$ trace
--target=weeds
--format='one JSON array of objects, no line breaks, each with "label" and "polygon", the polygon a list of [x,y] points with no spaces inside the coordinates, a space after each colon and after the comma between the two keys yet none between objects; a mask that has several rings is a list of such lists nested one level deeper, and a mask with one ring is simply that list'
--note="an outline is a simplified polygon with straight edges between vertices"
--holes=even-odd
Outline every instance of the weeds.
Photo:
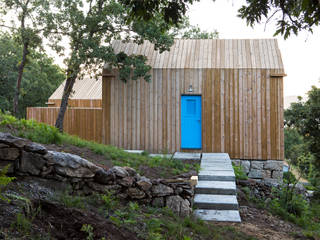
[{"label": "weeds", "polygon": [[94,238],[93,227],[89,224],[83,224],[81,228],[81,231],[85,232],[86,234],[87,232],[87,236],[86,239],[89,240],[93,240]]},{"label": "weeds", "polygon": [[10,166],[11,165],[8,165],[6,166],[2,169],[0,169],[0,200],[4,200],[5,201],[10,202],[10,200],[1,194],[4,188],[5,187],[16,178],[14,177],[10,177],[6,176],[7,173]]},{"label": "weeds", "polygon": [[239,165],[239,166],[233,163],[232,164],[235,174],[236,179],[241,180],[247,180],[248,178],[246,174],[243,170],[242,166]]}]

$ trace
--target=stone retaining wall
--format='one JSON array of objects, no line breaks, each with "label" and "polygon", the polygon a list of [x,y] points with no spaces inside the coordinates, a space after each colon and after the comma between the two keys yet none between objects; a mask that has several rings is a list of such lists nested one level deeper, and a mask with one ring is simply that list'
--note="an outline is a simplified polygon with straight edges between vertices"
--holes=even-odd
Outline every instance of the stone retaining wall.
[{"label": "stone retaining wall", "polygon": [[184,216],[190,214],[194,190],[189,180],[180,178],[176,179],[150,179],[140,175],[133,169],[129,167],[122,167],[116,166],[106,170],[76,155],[61,152],[49,151],[43,146],[21,138],[15,137],[10,134],[0,132],[0,169],[9,164],[11,165],[8,173],[18,176],[31,176],[40,177],[48,180],[52,179],[64,182],[70,183],[74,191],[88,195],[94,192],[106,193],[111,191],[121,199],[135,200],[142,203],[149,204],[160,207],[166,206],[170,208],[179,215]]},{"label": "stone retaining wall", "polygon": [[261,179],[273,181],[282,181],[283,173],[283,161],[279,160],[246,160],[232,159],[232,162],[238,165],[242,166],[243,171],[246,173],[249,178],[256,179]]}]

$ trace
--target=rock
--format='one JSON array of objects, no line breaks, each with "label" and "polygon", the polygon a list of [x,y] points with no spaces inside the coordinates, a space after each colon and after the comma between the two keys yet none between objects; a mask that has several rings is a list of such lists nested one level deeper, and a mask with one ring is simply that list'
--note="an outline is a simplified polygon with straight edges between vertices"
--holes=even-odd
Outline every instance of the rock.
[{"label": "rock", "polygon": [[145,197],[146,196],[145,192],[144,192],[137,188],[128,188],[127,193],[130,198],[135,199],[141,199]]},{"label": "rock", "polygon": [[174,192],[172,188],[167,186],[163,184],[159,184],[157,185],[153,185],[152,188],[152,192],[153,196],[165,196],[172,195]]},{"label": "rock", "polygon": [[266,162],[264,166],[264,169],[271,170],[275,170],[279,171],[281,170],[282,172],[283,166],[283,161],[269,160],[267,161]]},{"label": "rock", "polygon": [[30,142],[31,143],[27,143],[24,147],[25,151],[31,152],[35,152],[40,154],[44,154],[43,155],[47,153],[48,152],[46,148],[45,147],[41,145],[36,143]]},{"label": "rock", "polygon": [[190,207],[190,202],[186,199],[185,199],[181,202],[180,209],[180,216],[184,217],[189,215],[192,211],[192,209]]},{"label": "rock", "polygon": [[248,177],[251,178],[255,178],[259,179],[263,178],[263,170],[253,169],[249,172]]},{"label": "rock", "polygon": [[249,173],[250,169],[250,161],[246,160],[242,160],[244,161],[241,161],[242,170],[246,173]]},{"label": "rock", "polygon": [[124,168],[117,166],[112,167],[110,170],[114,172],[113,173],[117,176],[122,178],[130,175],[129,174]]},{"label": "rock", "polygon": [[116,177],[115,176],[114,172],[110,170],[106,171],[103,169],[99,169],[96,173],[94,179],[97,182],[103,184],[109,184],[109,183],[114,181]]},{"label": "rock", "polygon": [[150,179],[143,176],[142,176],[139,181],[138,180],[136,184],[142,189],[142,190],[147,191],[152,187],[152,183],[151,183]]},{"label": "rock", "polygon": [[44,156],[47,160],[49,165],[54,165],[55,169],[60,175],[72,177],[80,177],[89,178],[94,177],[97,171],[102,169],[103,168],[99,167],[92,163],[76,155],[68,153],[57,152],[53,151],[48,151],[48,153]]},{"label": "rock", "polygon": [[239,166],[241,165],[241,161],[237,159],[232,159],[234,160],[231,160],[233,164],[234,162],[234,165]]},{"label": "rock", "polygon": [[151,203],[152,206],[155,207],[163,207],[165,206],[163,197],[157,197],[153,199]]},{"label": "rock", "polygon": [[8,145],[17,147],[18,148],[23,148],[27,142],[27,140],[10,135],[12,134],[0,132],[0,143],[8,144]]},{"label": "rock", "polygon": [[20,153],[19,154],[19,149],[15,148],[0,148],[0,160],[14,161],[15,160],[19,157]]},{"label": "rock", "polygon": [[129,176],[133,177],[137,175],[137,174],[136,170],[130,167],[125,166],[124,168],[123,166],[124,171],[125,169],[129,175]]},{"label": "rock", "polygon": [[181,216],[188,216],[191,211],[190,205],[189,201],[184,199],[179,196],[175,195],[176,196],[170,196],[166,197],[166,206],[172,210],[174,212],[180,215]]},{"label": "rock", "polygon": [[262,170],[264,165],[264,161],[251,161],[251,171],[253,169]]},{"label": "rock", "polygon": [[174,193],[178,195],[183,192],[183,188],[179,187],[177,187],[174,192]]},{"label": "rock", "polygon": [[263,179],[267,178],[271,178],[271,170],[263,170],[262,175],[263,175]]},{"label": "rock", "polygon": [[121,186],[117,185],[118,184],[112,185],[103,185],[98,183],[92,182],[88,182],[86,183],[89,188],[94,190],[100,193],[117,192],[121,189]]},{"label": "rock", "polygon": [[134,178],[130,176],[126,177],[125,177],[121,179],[120,179],[116,182],[119,182],[117,183],[125,187],[130,187],[132,186],[134,182]]},{"label": "rock", "polygon": [[192,197],[194,194],[194,193],[193,189],[186,189],[184,188],[181,194],[181,195],[185,197],[190,196]]},{"label": "rock", "polygon": [[55,172],[59,175],[66,177],[86,178],[93,178],[95,175],[96,174],[89,169],[84,167],[73,168],[57,166],[54,166]]},{"label": "rock", "polygon": [[8,148],[10,146],[2,143],[0,143],[0,144],[0,149],[3,148]]},{"label": "rock", "polygon": [[282,180],[283,176],[283,172],[281,168],[281,171],[272,171],[272,178]]},{"label": "rock", "polygon": [[18,171],[25,173],[28,173],[32,175],[39,175],[46,163],[46,162],[43,158],[43,156],[36,153],[22,151],[20,162],[18,167]]},{"label": "rock", "polygon": [[14,173],[14,165],[12,161],[8,161],[0,160],[0,171],[5,167],[9,165],[10,165],[8,169],[7,173],[10,174]]}]

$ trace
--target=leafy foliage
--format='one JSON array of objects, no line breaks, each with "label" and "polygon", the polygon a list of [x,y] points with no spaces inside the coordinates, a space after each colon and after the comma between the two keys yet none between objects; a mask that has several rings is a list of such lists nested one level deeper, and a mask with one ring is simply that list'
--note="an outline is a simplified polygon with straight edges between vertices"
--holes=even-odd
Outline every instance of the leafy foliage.
[{"label": "leafy foliage", "polygon": [[247,0],[247,5],[242,6],[239,10],[239,16],[244,19],[246,19],[248,24],[252,26],[256,23],[261,23],[263,17],[269,18],[267,22],[272,18],[276,18],[277,24],[277,29],[275,35],[282,34],[286,40],[293,32],[296,36],[300,30],[306,30],[312,32],[312,29],[319,25],[320,21],[320,4],[318,0],[298,0],[300,1],[284,0],[280,1],[274,0],[266,0],[262,1],[254,0]]},{"label": "leafy foliage", "polygon": [[[61,69],[57,65],[53,64],[53,60],[42,53],[32,50],[31,49],[27,62],[22,79],[22,83],[19,96],[20,102],[18,112],[20,117],[24,117],[26,113],[26,107],[31,106],[45,106],[45,103],[50,95],[59,85],[64,80],[64,75]],[[16,80],[18,73],[18,64],[21,58],[22,46],[14,40],[14,36],[7,33],[0,33],[0,109],[10,111],[13,107],[13,101],[15,90]]]},{"label": "leafy foliage", "polygon": [[286,135],[285,143],[287,147],[286,153],[286,157],[289,157],[296,166],[298,166],[303,175],[309,178],[314,184],[319,185],[320,173],[320,148],[319,144],[320,140],[320,88],[313,86],[311,90],[308,93],[308,99],[304,103],[300,97],[299,102],[291,104],[290,108],[285,111],[285,117]]},{"label": "leafy foliage", "polygon": [[237,165],[233,163],[232,164],[235,174],[236,179],[243,180],[247,180],[248,178],[246,174],[243,170],[241,166],[239,165]]},{"label": "leafy foliage", "polygon": [[10,201],[8,200],[10,199],[8,199],[2,195],[1,194],[2,191],[5,186],[6,186],[15,179],[14,177],[10,177],[6,176],[7,173],[10,166],[11,165],[8,165],[2,169],[0,169],[0,200]]}]

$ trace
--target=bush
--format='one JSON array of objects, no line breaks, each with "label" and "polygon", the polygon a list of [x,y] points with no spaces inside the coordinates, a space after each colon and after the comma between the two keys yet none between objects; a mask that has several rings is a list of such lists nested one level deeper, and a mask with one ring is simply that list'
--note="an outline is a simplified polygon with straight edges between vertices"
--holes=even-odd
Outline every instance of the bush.
[{"label": "bush", "polygon": [[243,170],[243,169],[239,164],[239,166],[234,164],[233,162],[232,164],[235,174],[236,179],[241,180],[247,180],[248,178],[246,174]]}]

